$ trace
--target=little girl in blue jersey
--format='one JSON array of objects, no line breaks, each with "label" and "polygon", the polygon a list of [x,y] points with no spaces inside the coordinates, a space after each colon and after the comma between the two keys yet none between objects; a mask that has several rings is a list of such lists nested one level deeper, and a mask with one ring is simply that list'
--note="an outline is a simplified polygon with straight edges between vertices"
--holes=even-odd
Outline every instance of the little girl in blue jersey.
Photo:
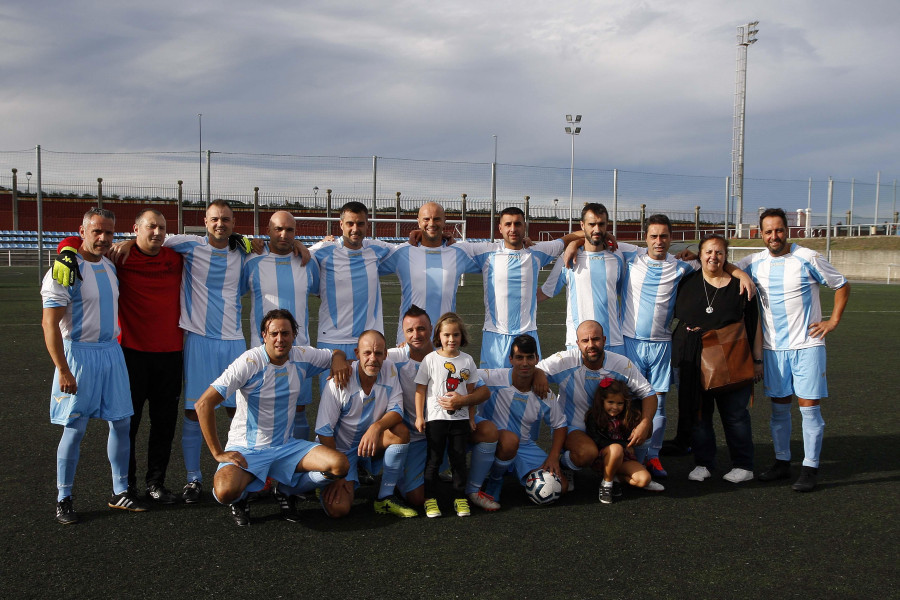
[{"label": "little girl in blue jersey", "polygon": [[468,476],[466,462],[466,448],[470,433],[475,430],[474,411],[465,406],[457,409],[446,408],[450,399],[456,395],[465,396],[471,393],[479,380],[476,365],[471,356],[459,350],[469,342],[466,327],[458,315],[449,311],[441,316],[434,328],[433,344],[436,349],[424,358],[416,376],[416,429],[425,433],[427,444],[427,460],[424,473],[425,487],[425,508],[427,517],[440,517],[441,513],[435,496],[439,469],[446,448],[453,475],[453,486],[456,496],[454,507],[458,516],[469,516],[470,512],[465,493],[465,486]]},{"label": "little girl in blue jersey", "polygon": [[637,459],[628,443],[630,435],[641,419],[641,410],[632,405],[629,390],[624,382],[606,376],[600,382],[594,395],[592,406],[585,415],[586,434],[597,444],[600,455],[595,463],[595,469],[602,471],[603,478],[599,493],[600,503],[608,504],[612,502],[615,475],[621,475],[627,478],[626,482],[632,486],[645,488],[651,491],[662,491],[662,485],[652,481],[650,473]]}]

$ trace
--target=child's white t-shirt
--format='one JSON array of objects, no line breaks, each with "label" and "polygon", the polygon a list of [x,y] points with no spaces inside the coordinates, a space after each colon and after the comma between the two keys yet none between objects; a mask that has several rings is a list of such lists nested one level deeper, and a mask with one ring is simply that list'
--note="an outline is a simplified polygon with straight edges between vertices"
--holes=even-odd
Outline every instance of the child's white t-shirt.
[{"label": "child's white t-shirt", "polygon": [[457,356],[450,358],[442,356],[435,351],[427,355],[422,362],[415,379],[416,384],[427,385],[425,409],[425,421],[442,420],[460,420],[469,418],[468,407],[463,407],[454,411],[448,411],[440,407],[438,399],[448,392],[455,391],[463,396],[468,394],[467,385],[476,384],[480,381],[477,368],[471,356],[462,352]]}]

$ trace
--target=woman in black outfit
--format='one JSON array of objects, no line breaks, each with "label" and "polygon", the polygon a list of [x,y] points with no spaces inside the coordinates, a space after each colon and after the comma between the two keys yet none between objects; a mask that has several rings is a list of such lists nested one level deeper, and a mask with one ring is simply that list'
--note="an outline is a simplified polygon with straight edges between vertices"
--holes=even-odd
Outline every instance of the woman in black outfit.
[{"label": "woman in black outfit", "polygon": [[674,315],[679,321],[673,336],[672,366],[679,368],[679,412],[689,416],[692,423],[692,445],[697,467],[689,474],[689,479],[699,481],[709,478],[715,467],[716,444],[712,420],[714,409],[718,407],[733,467],[723,478],[737,484],[753,478],[753,446],[749,408],[753,383],[729,392],[707,392],[702,389],[700,371],[701,336],[706,331],[717,329],[742,320],[746,327],[754,361],[755,381],[762,379],[762,340],[757,303],[740,295],[738,280],[725,272],[728,243],[722,235],[714,234],[702,238],[698,259],[701,263],[701,270],[685,278],[679,286]]}]

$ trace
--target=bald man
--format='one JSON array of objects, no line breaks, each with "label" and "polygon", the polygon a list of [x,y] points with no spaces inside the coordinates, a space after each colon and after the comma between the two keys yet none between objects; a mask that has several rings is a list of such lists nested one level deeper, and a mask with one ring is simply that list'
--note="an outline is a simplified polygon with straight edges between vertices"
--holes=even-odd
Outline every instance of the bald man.
[{"label": "bald man", "polygon": [[395,364],[387,358],[387,350],[384,335],[375,330],[366,330],[360,337],[354,351],[357,359],[352,364],[347,387],[341,388],[331,379],[323,391],[319,406],[316,425],[317,441],[323,445],[343,453],[349,461],[349,470],[346,476],[330,483],[321,490],[320,498],[324,511],[333,518],[343,517],[349,512],[359,483],[358,466],[359,461],[369,460],[374,474],[383,468],[383,474],[374,507],[376,514],[391,514],[402,518],[415,517],[418,513],[394,492],[403,471],[409,446],[410,432],[403,422],[402,391]]},{"label": "bald man", "polygon": [[[319,286],[319,270],[316,261],[310,261],[304,266],[300,256],[294,254],[294,245],[296,233],[296,220],[288,211],[277,211],[270,218],[267,231],[269,236],[268,252],[258,256],[254,255],[245,262],[242,272],[242,289],[249,292],[251,300],[251,347],[261,346],[260,328],[263,318],[271,309],[286,309],[293,315],[299,325],[293,343],[297,346],[309,346],[309,313],[307,301],[309,294],[317,294]],[[294,425],[294,438],[307,440],[310,434],[305,408],[311,401],[311,385],[304,382],[299,396]]]},{"label": "bald man", "polygon": [[456,312],[456,295],[460,277],[465,273],[481,273],[481,268],[460,245],[446,245],[444,239],[444,229],[446,222],[445,209],[435,202],[427,202],[420,207],[418,214],[418,227],[422,233],[419,245],[403,244],[384,261],[380,270],[381,274],[395,273],[401,282],[401,302],[398,322],[397,343],[406,341],[402,328],[403,315],[414,305],[421,307],[425,310],[431,322],[435,323],[445,312]]}]

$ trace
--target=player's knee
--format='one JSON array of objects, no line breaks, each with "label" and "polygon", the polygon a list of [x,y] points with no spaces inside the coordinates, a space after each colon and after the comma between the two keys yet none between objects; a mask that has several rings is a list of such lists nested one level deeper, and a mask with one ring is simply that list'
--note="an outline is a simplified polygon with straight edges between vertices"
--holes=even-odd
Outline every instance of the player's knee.
[{"label": "player's knee", "polygon": [[595,444],[591,443],[578,444],[578,445],[570,450],[570,457],[575,464],[581,467],[585,467],[590,465],[597,459],[600,454]]},{"label": "player's knee", "polygon": [[473,435],[473,441],[476,443],[493,443],[499,441],[500,433],[496,426],[491,421],[482,421],[476,425],[476,429]]},{"label": "player's knee", "polygon": [[213,491],[214,497],[222,504],[228,504],[233,502],[238,499],[243,491],[227,481],[223,481],[221,477],[214,478]]},{"label": "player's knee", "polygon": [[394,444],[409,444],[410,436],[409,430],[405,424],[401,423],[393,426],[388,430],[389,434],[387,437],[385,445]]},{"label": "player's knee", "polygon": [[633,486],[642,488],[647,486],[650,482],[652,478],[649,472],[643,469],[631,474],[631,479],[630,484]]},{"label": "player's knee", "polygon": [[515,457],[517,453],[519,445],[519,438],[511,432],[503,430],[505,431],[500,432],[496,453],[496,457],[500,460],[509,460]]},{"label": "player's knee", "polygon": [[322,470],[339,478],[346,476],[349,470],[349,460],[343,453],[332,449],[326,458],[327,468]]}]

